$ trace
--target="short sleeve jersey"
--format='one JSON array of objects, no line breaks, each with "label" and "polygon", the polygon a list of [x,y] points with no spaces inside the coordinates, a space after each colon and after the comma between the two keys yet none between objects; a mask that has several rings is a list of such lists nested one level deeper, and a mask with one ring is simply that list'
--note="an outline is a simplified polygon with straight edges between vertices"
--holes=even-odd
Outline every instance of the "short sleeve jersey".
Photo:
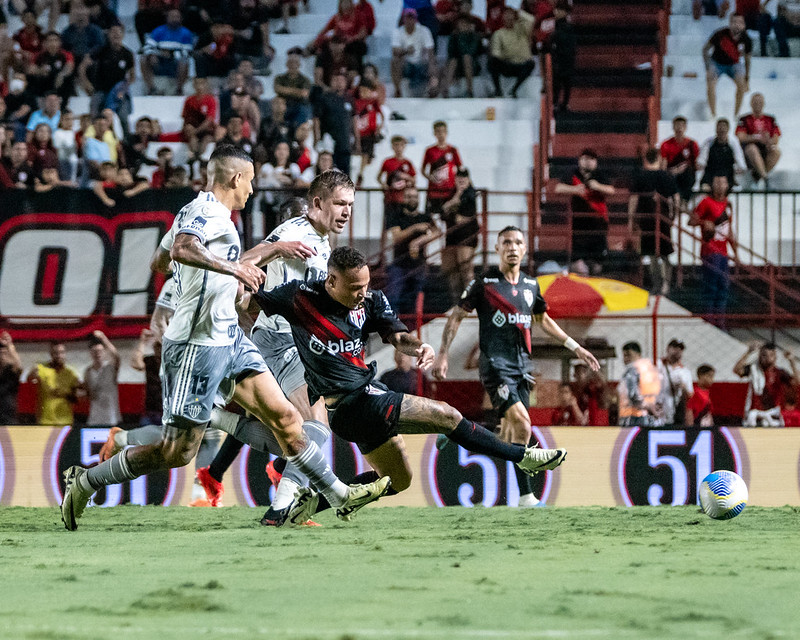
[{"label": "short sleeve jersey", "polygon": [[362,304],[355,309],[349,309],[331,298],[325,289],[324,280],[306,284],[294,281],[266,292],[263,286],[254,298],[267,315],[279,314],[288,320],[299,355],[306,371],[306,380],[312,405],[317,398],[351,393],[362,390],[376,377],[376,363],[365,364],[364,351],[370,333],[378,333],[385,343],[393,333],[408,331],[407,327],[399,320],[382,291],[369,290]]},{"label": "short sleeve jersey", "polygon": [[776,120],[773,116],[764,114],[757,117],[751,113],[743,116],[737,121],[736,134],[755,135],[765,133],[770,137],[780,136],[781,132]]},{"label": "short sleeve jersey", "polygon": [[752,41],[745,31],[743,32],[738,40],[734,39],[730,29],[725,28],[717,31],[712,34],[710,41],[713,46],[711,57],[718,64],[727,66],[737,64],[743,56],[748,55],[752,52]]},{"label": "short sleeve jersey", "polygon": [[691,168],[694,170],[699,153],[699,147],[696,141],[689,138],[684,138],[679,144],[673,136],[667,140],[663,142],[660,148],[660,154],[667,162],[667,167],[671,168],[688,161]]},{"label": "short sleeve jersey", "polygon": [[215,121],[217,112],[217,105],[216,98],[212,95],[191,95],[186,98],[182,112],[182,117],[185,123],[194,127],[199,127],[206,120]]},{"label": "short sleeve jersey", "polygon": [[160,291],[157,299],[155,305],[163,308],[174,313],[177,306],[178,297],[176,291],[176,283],[174,278],[171,277],[165,281]]},{"label": "short sleeve jersey", "polygon": [[[238,320],[235,303],[238,287],[238,281],[232,276],[173,262],[173,276],[175,280],[178,303],[173,317],[164,335],[169,340],[207,346],[228,346],[234,342]],[[180,210],[170,230],[163,238],[161,244],[162,249],[170,251],[177,234],[189,234],[196,236],[211,253],[225,260],[238,261],[241,250],[239,237],[231,218],[231,212],[209,192],[201,192],[195,199]]]},{"label": "short sleeve jersey", "polygon": [[[592,190],[587,188],[586,196],[580,196],[576,195],[571,198],[573,212],[593,213],[607,221],[608,221],[608,208],[605,194],[599,191]],[[569,180],[568,184],[575,186],[587,183],[593,178],[602,184],[610,184],[598,171],[591,174],[582,174],[579,168],[576,168]]]},{"label": "short sleeve jersey", "polygon": [[423,169],[428,166],[430,178],[428,192],[428,198],[446,199],[451,197],[455,189],[455,177],[458,167],[462,165],[458,150],[450,144],[443,148],[436,145],[426,148],[422,163]]},{"label": "short sleeve jersey", "polygon": [[713,236],[708,240],[704,240],[701,246],[701,257],[713,254],[728,255],[727,245],[731,229],[730,205],[728,201],[718,201],[707,195],[698,205],[695,210],[696,216],[702,221],[710,221],[714,223],[715,227]]},{"label": "short sleeve jersey", "polygon": [[547,303],[543,299],[537,279],[521,273],[516,285],[508,281],[497,267],[491,267],[479,278],[474,279],[467,287],[461,297],[460,306],[467,311],[477,310],[479,322],[480,370],[483,377],[491,372],[517,374],[526,370],[531,351],[531,327],[535,316],[539,316],[547,311]]},{"label": "short sleeve jersey", "polygon": [[384,193],[384,200],[388,203],[403,203],[404,191],[407,185],[407,181],[399,176],[400,172],[405,173],[413,177],[416,175],[415,169],[410,161],[404,158],[399,159],[393,156],[383,161],[380,172],[386,174],[386,180],[388,188]]},{"label": "short sleeve jersey", "polygon": [[[300,241],[315,250],[316,254],[304,260],[277,258],[271,261],[266,268],[267,277],[263,287],[267,291],[287,283],[295,281],[310,283],[324,279],[327,274],[327,264],[331,251],[328,235],[322,236],[315,230],[308,218],[303,216],[289,219],[274,229],[263,242],[266,243]],[[283,333],[291,333],[289,323],[279,315],[269,317],[262,311],[256,321],[255,326]]]}]

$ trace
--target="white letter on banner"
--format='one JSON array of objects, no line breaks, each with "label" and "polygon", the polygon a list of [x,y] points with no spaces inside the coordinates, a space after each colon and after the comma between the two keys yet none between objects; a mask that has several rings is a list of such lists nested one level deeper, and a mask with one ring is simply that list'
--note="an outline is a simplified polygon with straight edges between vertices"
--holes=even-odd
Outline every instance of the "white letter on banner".
[{"label": "white letter on banner", "polygon": [[148,288],[152,275],[149,264],[151,256],[160,240],[160,229],[156,227],[124,229],[121,235],[117,271],[117,292],[113,297],[112,316],[146,316],[149,293]]},{"label": "white letter on banner", "polygon": [[[62,229],[38,230],[27,229],[13,234],[6,244],[0,263],[0,313],[12,320],[16,316],[57,317],[61,316],[82,317],[91,315],[96,309],[103,270],[105,251],[103,239],[94,231]],[[62,272],[58,276],[62,283],[60,299],[54,304],[43,305],[35,303],[36,283],[41,256],[46,249],[58,249],[66,251],[66,260]]]}]

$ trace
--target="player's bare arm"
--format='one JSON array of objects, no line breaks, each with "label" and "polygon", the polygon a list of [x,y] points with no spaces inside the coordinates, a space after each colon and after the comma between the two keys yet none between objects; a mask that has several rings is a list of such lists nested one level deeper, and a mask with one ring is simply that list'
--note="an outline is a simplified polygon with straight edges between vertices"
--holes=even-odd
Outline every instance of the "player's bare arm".
[{"label": "player's bare arm", "polygon": [[565,332],[558,325],[546,312],[540,316],[534,316],[534,320],[539,323],[546,334],[559,342],[568,349],[572,350],[579,359],[589,366],[592,371],[599,371],[600,367],[599,363],[592,353],[581,346]]},{"label": "player's bare arm", "polygon": [[389,341],[397,350],[407,355],[417,357],[417,367],[424,371],[429,369],[433,364],[435,356],[435,352],[433,348],[407,332],[399,332],[391,335]]},{"label": "player's bare arm", "polygon": [[241,262],[254,264],[256,266],[263,267],[274,260],[280,258],[289,260],[294,259],[305,260],[317,254],[315,249],[299,241],[277,241],[275,242],[263,242],[248,250],[242,255]]},{"label": "player's bare arm", "polygon": [[172,259],[169,252],[159,245],[153,254],[150,261],[150,269],[154,272],[164,274],[169,274],[171,270],[170,265]]},{"label": "player's bare arm", "polygon": [[448,370],[448,354],[450,346],[456,335],[462,321],[468,314],[466,310],[457,306],[452,308],[444,329],[442,337],[442,341],[439,354],[436,358],[432,372],[434,377],[438,380],[442,380],[446,379]]},{"label": "player's bare arm", "polygon": [[171,258],[177,262],[189,266],[212,271],[232,276],[249,288],[256,291],[265,279],[265,275],[261,269],[249,263],[233,262],[217,257],[203,245],[198,237],[191,234],[180,233],[176,237],[170,253]]}]

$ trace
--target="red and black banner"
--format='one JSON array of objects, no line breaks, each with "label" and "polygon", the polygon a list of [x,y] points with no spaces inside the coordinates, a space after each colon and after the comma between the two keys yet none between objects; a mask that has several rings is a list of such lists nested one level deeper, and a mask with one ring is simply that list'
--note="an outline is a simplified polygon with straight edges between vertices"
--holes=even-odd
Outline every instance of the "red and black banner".
[{"label": "red and black banner", "polygon": [[131,198],[109,192],[117,205],[112,209],[104,206],[90,190],[60,188],[40,194],[10,190],[3,193],[0,215],[0,326],[10,331],[16,340],[40,341],[81,339],[98,329],[115,338],[136,336],[152,311],[156,293],[162,282],[149,269],[150,258],[178,210],[195,196],[191,189],[168,189],[147,191]]}]

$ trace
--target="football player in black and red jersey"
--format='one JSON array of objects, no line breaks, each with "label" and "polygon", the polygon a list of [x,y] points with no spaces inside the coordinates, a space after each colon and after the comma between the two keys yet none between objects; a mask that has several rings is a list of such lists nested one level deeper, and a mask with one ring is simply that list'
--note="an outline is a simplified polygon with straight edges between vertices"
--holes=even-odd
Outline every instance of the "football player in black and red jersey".
[{"label": "football player in black and red jersey", "polygon": [[[474,310],[478,313],[480,354],[479,365],[480,378],[501,419],[500,436],[505,441],[527,446],[531,436],[531,424],[529,412],[531,337],[531,325],[539,322],[544,332],[571,350],[594,371],[599,370],[599,364],[593,355],[565,333],[546,312],[547,304],[541,294],[537,280],[521,271],[522,261],[527,251],[524,235],[518,227],[508,226],[499,233],[496,248],[500,260],[499,267],[491,267],[480,277],[472,281],[463,293],[460,304],[452,309],[443,332],[441,349],[433,368],[433,377],[444,381],[448,372],[448,351],[463,319]],[[520,496],[520,506],[536,506],[539,502],[533,494],[526,474],[517,473]]]},{"label": "football player in black and red jersey", "polygon": [[[332,431],[345,440],[356,443],[367,461],[375,470],[359,477],[390,475],[392,482],[390,493],[402,491],[410,485],[412,474],[402,434],[441,433],[468,450],[514,462],[524,472],[530,474],[555,468],[563,462],[567,452],[563,449],[542,449],[503,441],[487,429],[464,418],[459,411],[444,402],[392,391],[375,380],[376,365],[364,362],[364,350],[369,334],[378,333],[384,341],[404,353],[417,357],[419,368],[430,369],[436,357],[433,348],[411,335],[399,320],[382,292],[369,289],[370,273],[364,255],[349,247],[340,247],[331,252],[326,280],[309,283],[291,282],[268,291],[261,288],[251,299],[268,315],[281,315],[289,321],[296,347],[305,368],[310,400],[324,398]],[[311,490],[300,488],[296,500],[308,502],[308,517],[317,510],[317,501],[326,506],[324,499]]]}]

